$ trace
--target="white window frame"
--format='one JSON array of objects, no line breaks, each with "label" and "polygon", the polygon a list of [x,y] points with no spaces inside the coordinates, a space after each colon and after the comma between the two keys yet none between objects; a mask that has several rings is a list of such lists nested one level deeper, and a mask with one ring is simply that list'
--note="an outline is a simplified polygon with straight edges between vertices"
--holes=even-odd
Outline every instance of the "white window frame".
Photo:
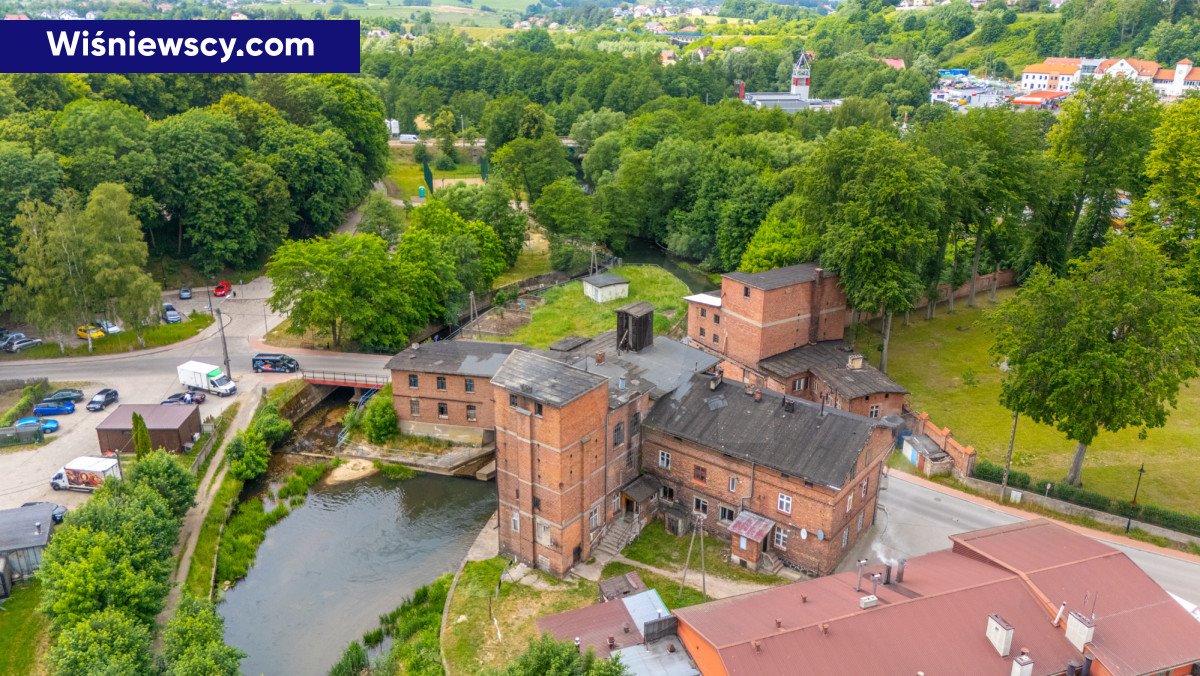
[{"label": "white window frame", "polygon": [[736,492],[738,480],[737,477],[730,477],[728,482],[728,486],[729,492]]},{"label": "white window frame", "polygon": [[519,512],[514,511],[511,516],[510,525],[512,532],[520,532],[520,517]]},{"label": "white window frame", "polygon": [[878,404],[872,404],[869,409],[869,418],[878,418],[880,414],[880,410],[881,406]]},{"label": "white window frame", "polygon": [[808,377],[804,376],[793,380],[793,391],[795,392],[804,391],[808,389]]},{"label": "white window frame", "polygon": [[846,511],[848,514],[852,510],[853,500],[853,493],[850,493],[847,498]]},{"label": "white window frame", "polygon": [[841,547],[844,549],[847,547],[848,543],[849,533],[848,528],[843,530]]},{"label": "white window frame", "polygon": [[477,407],[471,403],[466,406],[466,421],[473,422],[477,421]]},{"label": "white window frame", "polygon": [[589,524],[591,529],[597,529],[600,525],[600,519],[599,508],[597,507],[591,509],[589,515]]},{"label": "white window frame", "polygon": [[693,512],[707,515],[708,511],[708,501],[695,495],[693,503]]},{"label": "white window frame", "polygon": [[410,415],[414,417],[420,417],[421,413],[420,412],[421,407],[420,404],[420,399],[414,398],[410,400]]},{"label": "white window frame", "polygon": [[857,519],[857,528],[856,532],[861,532],[863,526],[864,520],[865,512],[860,512]]},{"label": "white window frame", "polygon": [[777,526],[775,529],[773,540],[775,549],[786,550],[788,537],[787,531]]},{"label": "white window frame", "polygon": [[[723,505],[719,507],[719,520],[722,522],[732,522],[736,517],[736,511]],[[727,511],[730,517],[726,519],[724,515]]]},{"label": "white window frame", "polygon": [[777,510],[788,515],[792,513],[792,497],[784,493],[779,493],[777,500]]},{"label": "white window frame", "polygon": [[671,455],[669,451],[659,449],[658,466],[664,469],[671,469]]}]

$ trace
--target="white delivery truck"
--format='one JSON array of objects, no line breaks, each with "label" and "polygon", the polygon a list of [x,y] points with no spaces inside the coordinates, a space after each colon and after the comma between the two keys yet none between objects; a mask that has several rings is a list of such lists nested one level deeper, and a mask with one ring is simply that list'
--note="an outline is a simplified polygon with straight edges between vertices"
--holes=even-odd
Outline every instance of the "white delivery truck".
[{"label": "white delivery truck", "polygon": [[180,383],[190,391],[203,390],[222,396],[228,396],[236,393],[237,389],[233,381],[216,366],[195,361],[188,361],[177,368]]},{"label": "white delivery truck", "polygon": [[119,461],[115,458],[84,456],[75,459],[57,471],[50,481],[51,487],[55,490],[76,490],[93,491],[101,487],[108,477],[122,478]]}]

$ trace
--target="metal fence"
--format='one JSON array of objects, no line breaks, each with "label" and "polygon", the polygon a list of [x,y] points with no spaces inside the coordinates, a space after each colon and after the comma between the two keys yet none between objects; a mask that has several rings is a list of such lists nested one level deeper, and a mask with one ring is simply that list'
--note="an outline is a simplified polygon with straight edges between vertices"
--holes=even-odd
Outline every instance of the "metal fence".
[{"label": "metal fence", "polygon": [[388,379],[384,376],[356,373],[325,371],[313,371],[301,370],[301,378],[312,383],[344,386],[367,387],[373,389],[380,388],[388,383]]},{"label": "metal fence", "polygon": [[668,616],[646,621],[643,628],[643,633],[646,643],[651,643],[665,637],[677,634],[677,618],[672,615]]},{"label": "metal fence", "polygon": [[26,444],[39,443],[45,438],[39,424],[33,426],[11,427],[6,427],[0,428],[0,447],[12,446]]}]

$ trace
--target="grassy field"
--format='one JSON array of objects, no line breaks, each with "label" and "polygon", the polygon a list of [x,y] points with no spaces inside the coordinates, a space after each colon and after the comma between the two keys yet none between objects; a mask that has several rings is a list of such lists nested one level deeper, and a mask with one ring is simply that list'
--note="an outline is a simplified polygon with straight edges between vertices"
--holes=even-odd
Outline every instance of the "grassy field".
[{"label": "grassy field", "polygon": [[[393,160],[389,169],[388,176],[400,192],[399,198],[410,199],[418,196],[419,188],[425,185],[422,165],[396,157],[401,150],[393,147]],[[461,163],[454,170],[446,171],[436,169],[431,166],[435,190],[451,185],[456,180],[472,181],[478,182],[482,180],[479,164]]]},{"label": "grassy field", "polygon": [[[383,18],[396,18],[409,21],[414,15],[418,17],[427,11],[431,14],[433,23],[460,25],[466,23],[484,27],[499,26],[502,17],[499,10],[513,9],[513,0],[497,0],[483,3],[498,12],[485,12],[476,7],[470,7],[458,2],[440,2],[431,6],[413,6],[400,3],[376,2],[369,2],[363,5],[344,4],[345,12],[355,19]],[[294,10],[306,18],[319,9],[328,14],[333,4],[323,4],[288,2],[283,5]],[[263,8],[280,7],[273,4],[251,6]],[[521,5],[520,10],[524,9],[525,5]]]},{"label": "grassy field", "polygon": [[15,585],[12,596],[0,603],[0,674],[26,675],[47,673],[44,657],[48,647],[48,622],[36,609],[41,599],[41,584],[35,580]]},{"label": "grassy field", "polygon": [[126,331],[118,334],[93,340],[93,351],[89,353],[87,347],[87,341],[73,336],[67,339],[65,352],[60,350],[59,344],[49,342],[15,354],[5,352],[0,354],[0,361],[9,361],[33,359],[41,359],[122,353],[172,344],[192,337],[213,323],[212,315],[196,312],[183,322],[175,324],[162,324],[150,327],[143,331],[144,347],[139,347],[137,339],[133,331]]},{"label": "grassy field", "polygon": [[[524,584],[504,583],[497,599],[494,595],[507,561],[499,557],[483,561],[466,563],[450,604],[443,641],[451,675],[477,674],[504,667],[526,648],[528,641],[538,635],[535,622],[539,617],[589,605],[597,601],[599,589],[595,583],[584,581],[559,582],[552,591],[536,590]],[[489,608],[495,616],[498,626],[493,624]],[[503,636],[503,641],[497,639],[497,627]]]},{"label": "grassy field", "polygon": [[[930,322],[915,316],[907,328],[898,319],[894,324],[890,350],[889,376],[910,390],[909,401],[914,409],[927,412],[936,424],[949,427],[960,442],[974,445],[980,457],[1003,464],[1011,427],[1011,413],[998,404],[1000,373],[989,354],[991,338],[983,320],[983,310],[992,306],[982,294],[979,309],[970,309],[962,302],[953,315],[939,307],[939,316]],[[1178,404],[1164,428],[1150,430],[1147,439],[1139,439],[1137,430],[1126,430],[1115,434],[1102,432],[1088,451],[1083,473],[1084,488],[1126,501],[1132,496],[1140,463],[1147,463],[1138,501],[1196,514],[1195,487],[1200,484],[1200,463],[1196,462],[1194,449],[1200,446],[1200,382],[1194,381],[1179,394]],[[1037,478],[1057,481],[1066,475],[1075,445],[1054,429],[1023,418],[1019,421],[1014,454],[1014,467]],[[880,338],[875,325],[871,331],[859,331],[859,347],[878,365]],[[1001,301],[1012,295],[1013,291],[1001,291],[997,298]]]},{"label": "grassy field", "polygon": [[[682,570],[686,561],[692,536],[678,537],[668,533],[662,522],[656,520],[647,525],[622,552],[627,558],[660,568]],[[715,576],[767,585],[782,584],[790,581],[781,577],[761,573],[738,566],[728,560],[729,544],[715,537],[706,537],[704,541],[705,565],[706,571]],[[699,538],[697,538],[691,560],[691,568],[698,571],[700,564]]]},{"label": "grassy field", "polygon": [[671,325],[685,316],[686,304],[682,299],[689,292],[684,284],[668,272],[656,266],[622,266],[611,271],[630,281],[629,297],[601,304],[593,301],[584,295],[581,282],[574,282],[548,291],[545,295],[546,303],[534,309],[531,322],[503,340],[521,342],[537,348],[545,348],[559,339],[573,335],[591,337],[615,327],[615,310],[623,305],[637,301],[648,301],[655,306],[655,333],[665,333]]},{"label": "grassy field", "polygon": [[548,273],[552,271],[549,252],[522,251],[519,255],[515,264],[509,269],[496,278],[493,283],[493,288],[498,288],[532,277]]}]

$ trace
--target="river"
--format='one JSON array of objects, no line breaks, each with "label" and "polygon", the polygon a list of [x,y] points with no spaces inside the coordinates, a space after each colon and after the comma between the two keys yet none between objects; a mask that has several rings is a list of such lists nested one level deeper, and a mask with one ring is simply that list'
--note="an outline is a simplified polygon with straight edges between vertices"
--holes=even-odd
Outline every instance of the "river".
[{"label": "river", "polygon": [[456,568],[496,506],[495,484],[429,475],[398,481],[377,475],[333,486],[322,482],[313,487],[305,504],[270,529],[248,576],[227,592],[218,610],[225,617],[227,642],[249,654],[241,666],[244,674],[290,675],[325,674],[349,642],[377,626],[379,616],[394,609],[417,588]]}]

